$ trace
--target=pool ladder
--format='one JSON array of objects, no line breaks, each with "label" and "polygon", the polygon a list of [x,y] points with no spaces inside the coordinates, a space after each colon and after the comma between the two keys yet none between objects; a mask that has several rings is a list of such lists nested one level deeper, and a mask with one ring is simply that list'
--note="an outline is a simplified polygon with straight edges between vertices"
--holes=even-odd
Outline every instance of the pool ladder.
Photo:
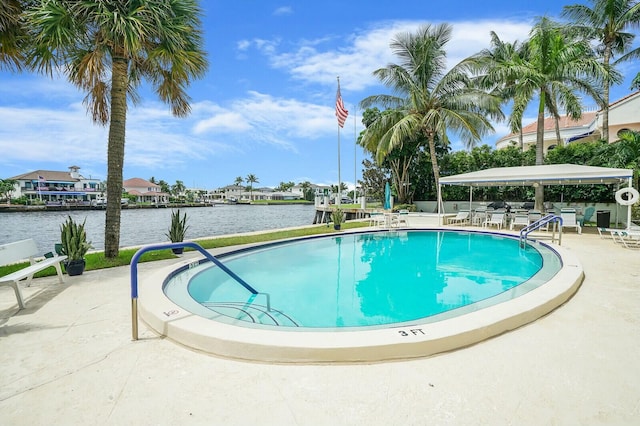
[{"label": "pool ladder", "polygon": [[553,214],[549,214],[521,229],[520,234],[520,247],[524,248],[526,244],[528,235],[534,231],[538,230],[544,227],[548,227],[551,223],[552,227],[552,234],[551,238],[552,242],[555,242],[556,224],[559,222],[560,225],[558,231],[558,244],[561,245],[562,231],[562,218],[559,216]]},{"label": "pool ladder", "polygon": [[256,324],[299,327],[295,320],[282,311],[259,304],[253,303],[253,294],[248,302],[202,302],[202,305],[219,315],[242,321],[250,322]]},{"label": "pool ladder", "polygon": [[263,294],[266,298],[266,308],[267,312],[271,311],[270,295],[267,293],[260,293],[227,267],[214,256],[207,252],[203,247],[196,243],[192,242],[180,242],[176,243],[168,243],[151,245],[143,247],[136,252],[132,258],[131,263],[131,287],[132,327],[132,336],[133,340],[138,340],[138,312],[137,308],[138,290],[138,278],[137,267],[140,257],[145,253],[151,251],[188,247],[197,250],[207,259],[212,262],[250,292],[252,293],[251,301],[256,295]]}]

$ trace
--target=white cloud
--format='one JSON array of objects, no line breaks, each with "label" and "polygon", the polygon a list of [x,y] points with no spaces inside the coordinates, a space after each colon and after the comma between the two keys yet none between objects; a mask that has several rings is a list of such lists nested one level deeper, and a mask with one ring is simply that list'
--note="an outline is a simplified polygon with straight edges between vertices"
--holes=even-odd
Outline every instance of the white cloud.
[{"label": "white cloud", "polygon": [[[0,107],[0,111],[4,124],[0,128],[0,164],[9,164],[27,159],[34,164],[41,163],[55,163],[63,170],[71,163],[83,165],[83,169],[88,168],[94,171],[94,176],[102,175],[97,170],[106,170],[108,128],[94,124],[87,115],[85,107],[80,103],[72,103],[63,108],[23,107]],[[153,104],[130,109],[128,114],[125,151],[126,165],[161,169],[192,160],[215,156],[217,152],[227,151],[235,149],[223,143],[196,137],[190,131],[190,119],[173,118],[164,104]],[[18,141],[15,135],[20,135]]]},{"label": "white cloud", "polygon": [[298,139],[302,145],[307,141],[324,137],[335,132],[336,124],[333,107],[304,102],[299,100],[279,98],[258,92],[250,91],[247,97],[234,101],[226,108],[210,104],[194,107],[194,111],[199,117],[194,125],[194,134],[199,135],[207,134],[220,137],[224,134],[229,138],[233,133],[239,144],[247,145],[253,142],[271,144],[283,149],[296,151],[300,148],[293,142]]},{"label": "white cloud", "polygon": [[290,15],[293,14],[293,8],[289,6],[284,6],[276,9],[273,13],[274,16]]},{"label": "white cloud", "polygon": [[[379,84],[371,72],[396,60],[389,46],[390,42],[398,33],[415,31],[425,21],[393,21],[351,34],[343,39],[342,48],[334,49],[335,38],[324,38],[312,42],[304,41],[292,52],[277,52],[279,42],[273,42],[262,39],[252,41],[264,55],[268,55],[273,67],[286,70],[295,78],[310,83],[329,85],[335,84],[336,76],[341,76],[341,83],[344,90],[359,91]],[[490,38],[490,31],[495,31],[503,41],[523,40],[527,38],[531,27],[531,21],[486,20],[474,22],[457,22],[452,24],[452,38],[446,47],[449,67],[489,46]],[[331,40],[331,44],[323,43]]]}]

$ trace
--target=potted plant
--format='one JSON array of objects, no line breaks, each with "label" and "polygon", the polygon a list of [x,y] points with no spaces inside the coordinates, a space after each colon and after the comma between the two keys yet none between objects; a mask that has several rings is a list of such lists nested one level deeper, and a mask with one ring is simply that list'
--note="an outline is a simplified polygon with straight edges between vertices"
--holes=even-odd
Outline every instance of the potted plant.
[{"label": "potted plant", "polygon": [[331,218],[335,230],[339,230],[341,229],[341,225],[344,220],[344,214],[342,210],[343,209],[337,208],[332,212],[331,217]]},{"label": "potted plant", "polygon": [[[187,215],[185,211],[184,216],[180,216],[180,211],[178,208],[176,211],[172,211],[171,218],[171,224],[169,228],[169,232],[165,234],[173,243],[182,242],[189,227],[187,224]],[[180,254],[183,252],[183,248],[181,247],[179,248],[173,248],[172,250],[174,254]]]},{"label": "potted plant", "polygon": [[83,274],[85,266],[85,261],[84,257],[88,251],[92,248],[91,243],[87,241],[87,237],[85,227],[86,219],[81,223],[75,222],[69,215],[68,218],[61,226],[61,240],[60,253],[67,256],[67,259],[64,263],[66,271],[70,276]]}]

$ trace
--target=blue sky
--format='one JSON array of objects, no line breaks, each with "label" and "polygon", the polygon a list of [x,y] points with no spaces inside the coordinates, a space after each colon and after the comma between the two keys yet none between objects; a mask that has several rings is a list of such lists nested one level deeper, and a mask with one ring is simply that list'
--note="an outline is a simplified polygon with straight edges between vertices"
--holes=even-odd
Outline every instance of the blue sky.
[{"label": "blue sky", "polygon": [[[233,183],[236,177],[254,174],[260,182],[254,186],[276,186],[281,182],[335,184],[338,180],[338,129],[334,112],[336,76],[340,76],[343,100],[350,114],[340,136],[341,180],[352,187],[355,167],[358,180],[364,153],[355,146],[355,131],[361,132],[361,112],[353,108],[366,96],[390,92],[371,75],[374,70],[396,60],[389,48],[390,41],[399,32],[410,31],[424,24],[450,23],[453,27],[453,38],[446,48],[450,65],[489,46],[489,33],[492,29],[504,40],[526,40],[534,18],[544,15],[558,17],[564,5],[578,2],[546,0],[532,2],[527,6],[515,1],[438,2],[423,0],[409,0],[401,3],[353,1],[294,2],[240,0],[232,2],[202,1],[205,45],[210,65],[205,78],[194,82],[190,89],[192,112],[188,118],[175,118],[147,87],[141,87],[142,102],[128,110],[124,179],[136,177],[163,179],[171,184],[180,179],[189,187],[212,189]],[[32,74],[0,72],[0,178],[7,178],[34,170],[67,170],[67,166],[78,165],[83,176],[106,179],[107,128],[92,124],[82,103],[83,95],[61,76],[51,79]],[[627,75],[626,83],[612,88],[611,101],[629,94],[629,81],[640,69],[639,64],[629,64],[620,69]],[[496,134],[482,140],[491,146],[508,132],[504,124],[495,123]],[[535,118],[532,112],[524,121],[531,122]],[[585,100],[586,106],[596,106],[591,100]],[[463,148],[454,142],[454,150]]]}]

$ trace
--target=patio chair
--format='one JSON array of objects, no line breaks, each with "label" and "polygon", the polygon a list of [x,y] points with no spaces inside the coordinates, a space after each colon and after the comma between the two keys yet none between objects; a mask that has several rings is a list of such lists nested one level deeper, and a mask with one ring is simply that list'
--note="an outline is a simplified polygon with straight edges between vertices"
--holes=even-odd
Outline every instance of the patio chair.
[{"label": "patio chair", "polygon": [[576,210],[572,208],[562,208],[560,214],[562,221],[562,228],[576,228],[578,234],[581,234],[582,230],[581,226],[577,219],[576,214]]},{"label": "patio chair", "polygon": [[527,213],[516,213],[514,215],[510,225],[510,229],[514,231],[514,227],[518,226],[521,227],[525,227],[529,225],[529,218]]},{"label": "patio chair", "polygon": [[381,212],[375,212],[375,211],[370,213],[369,224],[369,226],[385,226],[385,215]]},{"label": "patio chair", "polygon": [[584,222],[585,223],[590,221],[595,211],[595,207],[587,207],[584,211],[583,215],[580,219],[581,226],[584,226]]},{"label": "patio chair", "polygon": [[409,226],[408,218],[409,214],[409,210],[404,209],[400,210],[399,210],[397,218],[398,224],[398,226],[404,225],[405,226]]},{"label": "patio chair", "polygon": [[461,225],[470,221],[470,211],[460,210],[455,217],[451,218],[448,219],[447,223],[450,225],[455,224],[459,224]]},{"label": "patio chair", "polygon": [[501,212],[493,212],[495,213],[491,213],[490,219],[486,220],[483,225],[485,227],[493,226],[494,225],[500,229],[501,229],[504,223],[504,221],[505,213]]}]

